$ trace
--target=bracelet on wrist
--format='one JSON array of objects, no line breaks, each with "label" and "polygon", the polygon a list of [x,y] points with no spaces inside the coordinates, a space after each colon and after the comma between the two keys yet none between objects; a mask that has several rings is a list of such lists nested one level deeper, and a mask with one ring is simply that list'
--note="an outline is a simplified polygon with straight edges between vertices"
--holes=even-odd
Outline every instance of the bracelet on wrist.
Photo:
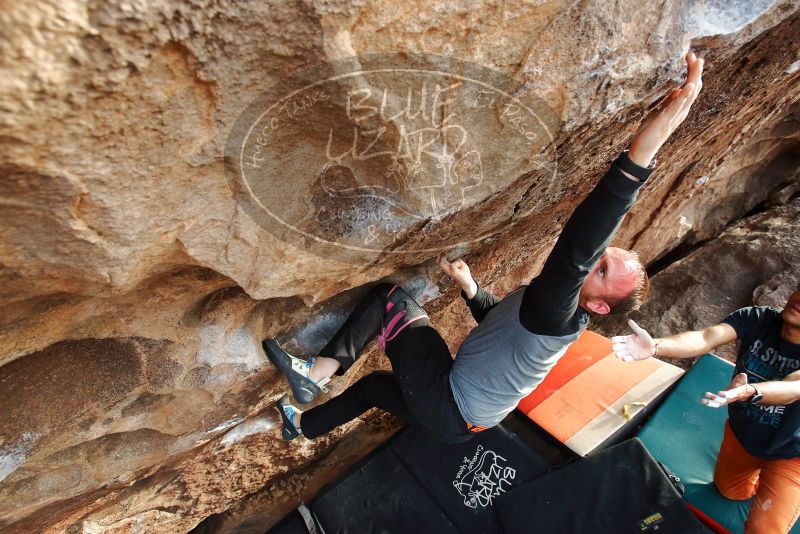
[{"label": "bracelet on wrist", "polygon": [[643,167],[637,164],[630,159],[628,150],[626,150],[616,159],[615,163],[620,169],[637,178],[642,182],[645,182],[649,177],[653,170],[655,164],[654,160],[648,167]]},{"label": "bracelet on wrist", "polygon": [[752,389],[754,393],[748,399],[751,404],[759,404],[763,398],[763,393],[753,384],[748,384]]}]

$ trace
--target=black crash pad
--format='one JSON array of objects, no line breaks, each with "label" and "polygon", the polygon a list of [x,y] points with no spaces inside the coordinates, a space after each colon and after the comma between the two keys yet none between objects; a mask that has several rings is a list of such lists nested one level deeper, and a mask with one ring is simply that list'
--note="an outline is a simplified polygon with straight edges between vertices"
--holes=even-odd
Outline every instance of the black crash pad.
[{"label": "black crash pad", "polygon": [[495,505],[504,529],[507,533],[552,532],[582,534],[643,534],[647,533],[670,534],[689,534],[707,532],[687,507],[660,467],[636,437],[558,469],[544,476],[515,488],[497,499]]},{"label": "black crash pad", "polygon": [[312,501],[311,508],[326,533],[407,532],[430,532],[453,533],[458,532],[437,505],[428,498],[423,487],[416,481],[388,448],[371,457],[367,461]]},{"label": "black crash pad", "polygon": [[301,502],[297,509],[293,510],[279,522],[267,531],[267,534],[325,534],[313,514],[304,503]]},{"label": "black crash pad", "polygon": [[493,505],[497,496],[546,472],[550,465],[511,432],[499,426],[477,434],[473,440],[457,444],[446,444],[436,441],[419,428],[405,428],[386,445],[357,464],[348,474],[324,488],[309,506],[326,533],[403,532],[438,532],[486,533],[503,532]]}]

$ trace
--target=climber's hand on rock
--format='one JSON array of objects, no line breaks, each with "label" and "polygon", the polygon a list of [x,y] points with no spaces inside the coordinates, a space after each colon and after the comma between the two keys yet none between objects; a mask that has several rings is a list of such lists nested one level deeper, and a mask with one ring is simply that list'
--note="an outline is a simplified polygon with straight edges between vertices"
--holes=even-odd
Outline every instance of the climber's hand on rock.
[{"label": "climber's hand on rock", "polygon": [[443,253],[438,256],[437,261],[443,272],[457,283],[465,293],[468,298],[474,297],[477,291],[477,285],[473,279],[468,265],[462,259],[457,259],[452,262],[448,261],[446,255]]},{"label": "climber's hand on rock", "polygon": [[629,153],[629,158],[635,163],[644,167],[649,166],[656,153],[687,116],[691,106],[696,99],[702,86],[702,75],[704,60],[690,51],[685,58],[688,66],[688,75],[683,87],[672,91],[667,95],[659,106],[644,120],[632,142]]},{"label": "climber's hand on rock", "polygon": [[612,337],[612,348],[617,357],[625,361],[643,360],[654,355],[656,346],[655,342],[649,333],[630,318],[628,323],[634,334],[626,336],[616,336]]}]

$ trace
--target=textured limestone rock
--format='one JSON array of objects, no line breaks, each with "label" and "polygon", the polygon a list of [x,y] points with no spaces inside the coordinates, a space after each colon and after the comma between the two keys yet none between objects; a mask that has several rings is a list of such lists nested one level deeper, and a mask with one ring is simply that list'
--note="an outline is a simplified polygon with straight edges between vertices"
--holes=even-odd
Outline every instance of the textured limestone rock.
[{"label": "textured limestone rock", "polygon": [[[797,262],[797,255],[800,250],[800,197],[790,203],[743,220],[681,260],[674,263],[652,278],[652,298],[640,311],[632,314],[632,318],[655,335],[664,336],[686,330],[702,328],[719,322],[736,309],[752,305],[773,306],[781,309],[800,281],[800,267]],[[593,322],[596,328],[609,336],[628,331],[624,319],[613,319]],[[735,359],[736,349],[732,344],[721,347],[716,353],[731,360]]]},{"label": "textured limestone rock", "polygon": [[[0,284],[0,529],[11,532],[187,531],[205,517],[235,506],[259,508],[273,520],[397,427],[395,422],[367,418],[317,442],[292,449],[278,440],[268,408],[285,386],[258,346],[263,337],[278,336],[299,353],[318,350],[371,282],[389,276],[421,298],[453,350],[472,325],[451,286],[439,277],[431,260],[435,253],[377,254],[358,264],[280,240],[244,210],[226,176],[225,145],[238,117],[255,98],[305,66],[367,53],[434,54],[489,67],[509,81],[514,96],[539,98],[557,119],[548,149],[557,156],[557,173],[547,173],[517,152],[507,151],[499,119],[489,130],[478,119],[462,122],[484,156],[482,168],[498,180],[445,218],[425,217],[393,248],[413,250],[426,228],[447,242],[479,228],[489,232],[487,239],[459,247],[480,281],[502,294],[534,275],[566,217],[632,135],[642,114],[681,77],[681,58],[691,43],[707,60],[706,82],[695,112],[659,156],[659,169],[620,233],[619,244],[634,247],[650,262],[679,245],[707,239],[760,202],[782,202],[797,189],[797,116],[800,15],[794,1],[664,2],[658,8],[639,2],[484,2],[463,4],[428,2],[114,2],[15,2],[0,8]],[[318,131],[300,129],[284,148],[314,161],[325,143]],[[334,395],[365,372],[387,364],[373,351],[346,378],[333,381]],[[271,184],[281,191],[322,176],[316,172]],[[348,172],[332,172],[329,181],[341,191],[353,185]],[[286,196],[315,208],[334,196]],[[761,278],[763,299],[786,282]],[[352,123],[336,122],[328,126],[350,131]],[[467,159],[459,177],[475,168]]]}]

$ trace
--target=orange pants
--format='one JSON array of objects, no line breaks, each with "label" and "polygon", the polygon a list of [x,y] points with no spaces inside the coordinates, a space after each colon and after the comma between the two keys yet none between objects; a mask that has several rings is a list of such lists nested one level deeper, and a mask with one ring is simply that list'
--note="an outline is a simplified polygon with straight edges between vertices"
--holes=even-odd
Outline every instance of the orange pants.
[{"label": "orange pants", "polygon": [[745,534],[785,534],[790,530],[800,514],[800,458],[771,460],[765,460],[754,457],[747,452],[732,432],[727,421],[714,475],[715,484],[722,495],[733,500],[746,500],[755,495],[745,527]]}]

